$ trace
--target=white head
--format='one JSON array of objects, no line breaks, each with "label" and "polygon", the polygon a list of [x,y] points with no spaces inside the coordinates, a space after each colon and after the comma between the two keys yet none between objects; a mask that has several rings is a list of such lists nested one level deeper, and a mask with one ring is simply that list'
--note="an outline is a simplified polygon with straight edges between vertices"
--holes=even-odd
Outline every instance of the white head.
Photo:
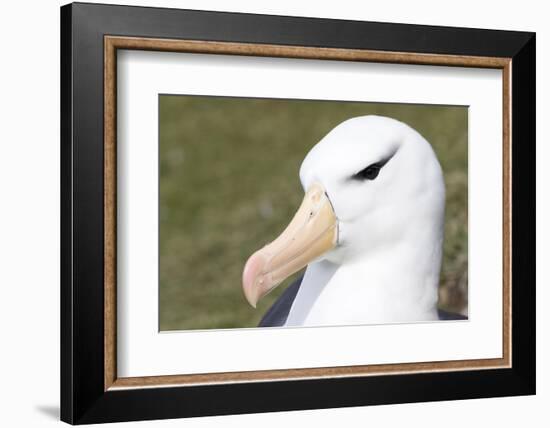
[{"label": "white head", "polygon": [[311,262],[326,259],[337,264],[349,263],[379,251],[410,246],[410,251],[427,251],[426,264],[439,275],[443,235],[445,190],[441,167],[430,145],[420,134],[404,123],[386,117],[364,116],[347,120],[336,127],[311,149],[300,167],[300,178],[306,194],[302,205],[285,231],[274,241],[257,252],[248,260],[243,273],[243,288],[250,303],[255,305],[258,299],[287,277]]},{"label": "white head", "polygon": [[445,188],[441,167],[430,144],[417,132],[407,125],[394,119],[378,116],[363,116],[350,119],[340,124],[315,145],[305,158],[300,169],[300,178],[305,191],[314,183],[322,184],[334,209],[339,228],[338,245],[323,256],[333,262],[340,263],[359,255],[366,255],[382,246],[388,247],[399,242],[417,242],[420,249],[423,244],[422,235],[443,234]]}]

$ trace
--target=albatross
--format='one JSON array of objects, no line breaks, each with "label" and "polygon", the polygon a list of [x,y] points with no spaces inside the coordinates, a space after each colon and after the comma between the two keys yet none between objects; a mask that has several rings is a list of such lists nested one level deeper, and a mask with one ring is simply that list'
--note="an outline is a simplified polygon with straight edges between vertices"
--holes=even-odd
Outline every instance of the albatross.
[{"label": "albatross", "polygon": [[299,174],[305,196],[294,217],[284,231],[273,241],[254,253],[246,262],[243,272],[243,289],[246,299],[254,308],[260,299],[291,275],[308,266],[303,277],[289,286],[263,317],[260,326],[319,326],[428,321],[465,318],[438,309],[438,291],[444,231],[445,186],[441,167],[431,145],[416,130],[393,118],[369,115],[349,119],[338,125],[310,150],[303,161]]}]

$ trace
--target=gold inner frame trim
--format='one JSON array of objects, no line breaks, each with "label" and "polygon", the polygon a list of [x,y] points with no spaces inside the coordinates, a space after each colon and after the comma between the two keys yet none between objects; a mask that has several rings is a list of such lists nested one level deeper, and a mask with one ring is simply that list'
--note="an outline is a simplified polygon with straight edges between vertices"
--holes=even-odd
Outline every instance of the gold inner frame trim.
[{"label": "gold inner frame trim", "polygon": [[[511,367],[511,315],[511,186],[512,182],[511,163],[511,58],[431,54],[314,47],[166,39],[110,36],[104,36],[104,386],[105,390],[134,388],[176,386],[188,386],[210,384],[292,380],[318,378],[357,377],[361,376],[505,368]],[[501,358],[351,366],[197,374],[117,378],[116,355],[117,328],[116,317],[116,190],[117,186],[116,153],[116,103],[117,61],[116,54],[118,49],[161,51],[192,53],[332,60],[408,64],[502,69],[503,91],[503,283],[503,346]]]}]

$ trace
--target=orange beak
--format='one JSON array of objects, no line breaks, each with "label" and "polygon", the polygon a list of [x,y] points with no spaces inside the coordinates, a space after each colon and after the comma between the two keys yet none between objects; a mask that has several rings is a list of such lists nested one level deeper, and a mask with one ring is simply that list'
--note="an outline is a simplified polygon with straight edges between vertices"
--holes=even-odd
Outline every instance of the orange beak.
[{"label": "orange beak", "polygon": [[319,184],[314,184],[307,190],[301,205],[289,225],[275,240],[253,254],[246,263],[243,273],[243,290],[246,298],[251,306],[255,307],[259,299],[271,291],[285,279],[336,246],[338,235],[338,222],[330,201],[323,187]]}]

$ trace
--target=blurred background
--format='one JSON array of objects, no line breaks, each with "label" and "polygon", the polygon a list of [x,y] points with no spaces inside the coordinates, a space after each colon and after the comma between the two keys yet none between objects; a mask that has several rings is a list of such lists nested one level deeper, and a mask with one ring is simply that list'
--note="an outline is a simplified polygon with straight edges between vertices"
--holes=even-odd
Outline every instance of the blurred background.
[{"label": "blurred background", "polygon": [[418,131],[432,144],[444,171],[446,187],[446,210],[444,256],[440,285],[440,308],[467,314],[468,261],[467,218],[468,111],[465,107],[322,101],[315,101],[160,95],[160,330],[255,327],[268,308],[299,273],[288,279],[259,302],[257,309],[250,307],[242,294],[241,281],[242,270],[249,255],[276,237],[288,223],[302,200],[303,194],[298,175],[300,164],[310,148],[339,123],[351,117],[369,114],[389,116],[409,124]]}]

